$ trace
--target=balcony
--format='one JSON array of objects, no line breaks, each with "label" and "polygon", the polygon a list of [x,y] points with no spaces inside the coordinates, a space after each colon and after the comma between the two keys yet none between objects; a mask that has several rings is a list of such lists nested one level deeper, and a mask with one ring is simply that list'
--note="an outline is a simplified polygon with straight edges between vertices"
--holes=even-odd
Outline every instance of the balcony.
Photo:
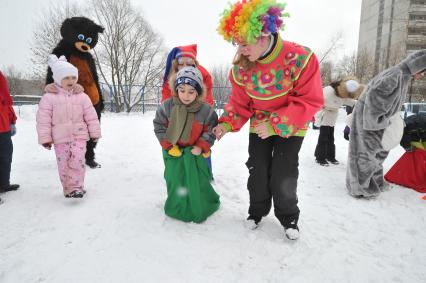
[{"label": "balcony", "polygon": [[407,44],[412,45],[418,45],[425,46],[426,48],[426,34],[409,34],[407,37]]},{"label": "balcony", "polygon": [[423,12],[424,13],[426,13],[426,5],[415,4],[411,4],[413,5],[410,5],[409,9],[409,13],[413,13],[420,14]]},{"label": "balcony", "polygon": [[409,20],[408,23],[408,27],[411,28],[421,29],[426,28],[426,20]]}]

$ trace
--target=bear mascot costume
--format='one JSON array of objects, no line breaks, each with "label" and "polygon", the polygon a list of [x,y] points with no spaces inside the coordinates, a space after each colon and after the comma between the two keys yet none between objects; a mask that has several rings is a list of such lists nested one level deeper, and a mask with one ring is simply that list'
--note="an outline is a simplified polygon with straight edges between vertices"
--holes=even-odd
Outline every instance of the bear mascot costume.
[{"label": "bear mascot costume", "polygon": [[[84,92],[89,96],[96,110],[99,120],[104,107],[103,99],[101,93],[95,62],[90,50],[94,48],[98,41],[98,34],[103,32],[104,28],[96,24],[90,19],[83,17],[74,17],[66,19],[63,23],[60,30],[62,39],[53,50],[52,53],[58,56],[64,55],[68,61],[76,67],[79,73],[78,82],[84,88]],[[94,149],[97,143],[91,139],[87,143],[87,149],[85,157],[87,165],[92,168],[98,168],[101,166],[95,160],[95,156]],[[52,71],[49,67],[45,84],[53,83]]]}]

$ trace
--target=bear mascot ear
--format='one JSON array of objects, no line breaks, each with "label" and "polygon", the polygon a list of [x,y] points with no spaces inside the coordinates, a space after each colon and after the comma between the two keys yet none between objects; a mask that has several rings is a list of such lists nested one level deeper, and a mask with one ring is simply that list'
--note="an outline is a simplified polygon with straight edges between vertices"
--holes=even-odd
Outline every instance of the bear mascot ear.
[{"label": "bear mascot ear", "polygon": [[101,33],[103,33],[104,29],[103,27],[99,25],[95,25],[95,28],[96,32]]},{"label": "bear mascot ear", "polygon": [[64,20],[61,26],[60,32],[62,37],[62,38],[66,38],[72,33],[71,28],[72,30],[72,19],[70,18],[68,18]]}]

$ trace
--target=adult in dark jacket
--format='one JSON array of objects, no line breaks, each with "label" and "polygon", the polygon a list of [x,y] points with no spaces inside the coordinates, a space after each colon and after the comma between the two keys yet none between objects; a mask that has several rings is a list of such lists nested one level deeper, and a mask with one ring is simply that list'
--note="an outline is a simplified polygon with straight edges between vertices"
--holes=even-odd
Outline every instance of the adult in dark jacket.
[{"label": "adult in dark jacket", "polygon": [[380,194],[380,192],[386,190],[388,186],[383,177],[383,163],[388,155],[390,148],[386,145],[387,141],[382,138],[388,136],[385,130],[393,128],[391,123],[398,115],[405,98],[411,80],[420,76],[426,68],[426,48],[409,56],[397,65],[385,70],[372,79],[359,99],[352,114],[353,116],[350,126],[351,130],[350,134],[348,162],[346,180],[346,186],[350,195],[357,197],[374,197]]},{"label": "adult in dark jacket", "polygon": [[15,135],[16,131],[16,116],[12,106],[13,102],[7,86],[6,79],[0,71],[0,193],[18,189],[20,185],[14,184],[10,184],[10,176],[12,157],[13,150],[13,146],[11,136]]},{"label": "adult in dark jacket", "polygon": [[[78,82],[84,88],[84,92],[89,96],[100,120],[104,105],[94,59],[90,52],[96,45],[98,41],[98,34],[103,32],[104,28],[96,24],[91,20],[84,17],[74,17],[66,19],[62,24],[61,29],[62,39],[52,51],[57,57],[64,55],[68,61],[77,68],[79,73]],[[87,143],[87,149],[85,159],[88,166],[92,168],[98,168],[101,166],[95,160],[95,154],[94,149],[98,143],[90,139]],[[49,67],[46,79],[46,84],[53,83],[52,71]]]}]

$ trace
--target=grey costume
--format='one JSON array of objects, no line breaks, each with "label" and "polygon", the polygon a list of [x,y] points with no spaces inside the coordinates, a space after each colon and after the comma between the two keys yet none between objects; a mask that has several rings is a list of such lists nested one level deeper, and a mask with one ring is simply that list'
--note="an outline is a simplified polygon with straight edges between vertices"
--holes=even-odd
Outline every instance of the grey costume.
[{"label": "grey costume", "polygon": [[382,145],[382,138],[384,131],[389,125],[389,119],[400,110],[403,103],[411,80],[413,75],[426,69],[426,48],[409,56],[397,65],[383,71],[371,80],[362,94],[354,108],[352,121],[350,126],[351,130],[350,135],[348,161],[346,180],[346,186],[350,195],[355,196],[373,197],[378,195],[382,191],[386,190],[388,186],[383,177],[383,162],[388,155],[389,151],[385,150]]}]

